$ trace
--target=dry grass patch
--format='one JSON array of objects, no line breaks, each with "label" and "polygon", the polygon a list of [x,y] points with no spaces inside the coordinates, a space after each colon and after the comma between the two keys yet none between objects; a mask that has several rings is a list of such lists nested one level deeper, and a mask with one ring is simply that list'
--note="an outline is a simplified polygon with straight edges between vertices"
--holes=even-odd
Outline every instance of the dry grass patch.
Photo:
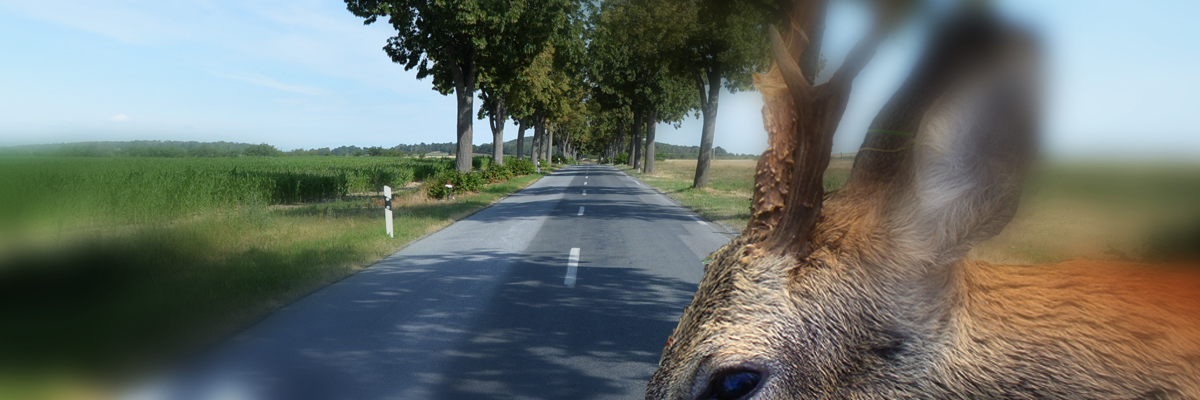
[{"label": "dry grass patch", "polygon": [[[1064,261],[1072,258],[1152,260],[1174,257],[1200,247],[1200,166],[1193,164],[1146,163],[1138,164],[1119,164],[1108,162],[1044,162],[1035,167],[1030,176],[1019,213],[1003,232],[972,250],[968,257],[1000,264],[1028,264]],[[695,167],[695,160],[668,160],[657,162],[654,174],[639,174],[623,166],[626,172],[661,190],[695,211],[740,232],[748,222],[756,160],[715,160],[712,166],[710,187],[698,190],[690,188]],[[848,178],[853,162],[853,153],[833,157],[825,176],[826,190],[840,188]]]},{"label": "dry grass patch", "polygon": [[[732,232],[739,232],[744,229],[750,218],[750,205],[754,187],[754,177],[758,160],[739,159],[737,160],[713,160],[711,164],[709,185],[701,189],[691,189],[696,166],[696,160],[668,160],[656,162],[656,171],[652,174],[641,174],[633,171],[627,166],[620,167],[628,173],[661,190],[691,209],[711,220],[726,225]],[[826,174],[825,183],[828,188],[840,187],[848,176],[853,160],[851,156],[834,157]]]}]

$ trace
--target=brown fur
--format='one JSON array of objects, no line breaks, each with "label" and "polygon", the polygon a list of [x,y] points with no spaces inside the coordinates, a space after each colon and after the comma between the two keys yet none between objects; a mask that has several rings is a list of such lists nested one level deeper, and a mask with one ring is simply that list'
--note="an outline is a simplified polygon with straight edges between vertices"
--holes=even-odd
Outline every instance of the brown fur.
[{"label": "brown fur", "polygon": [[[887,107],[878,122],[910,127],[918,133],[912,143],[869,137],[865,146],[883,143],[898,151],[859,158],[847,187],[826,199],[814,224],[804,235],[805,251],[764,251],[756,245],[779,226],[762,223],[714,254],[693,300],[683,314],[647,390],[647,399],[709,399],[714,381],[728,371],[753,371],[763,377],[749,397],[760,399],[880,399],[911,398],[1200,399],[1200,270],[1078,260],[1056,265],[998,266],[964,259],[971,247],[999,232],[1015,213],[1022,177],[1033,147],[1036,116],[1036,85],[1028,43],[1006,34],[968,45],[988,51],[935,59],[934,66],[956,65],[924,76],[951,82],[938,85],[919,79],[896,97],[912,107]],[[785,212],[780,196],[792,196],[785,186],[762,188],[771,213]]]}]

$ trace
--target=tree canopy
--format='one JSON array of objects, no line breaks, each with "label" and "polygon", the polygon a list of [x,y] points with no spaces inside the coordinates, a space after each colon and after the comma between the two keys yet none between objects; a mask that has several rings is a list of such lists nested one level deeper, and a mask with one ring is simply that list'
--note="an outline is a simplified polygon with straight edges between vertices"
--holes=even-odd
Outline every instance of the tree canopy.
[{"label": "tree canopy", "polygon": [[491,114],[500,114],[503,96],[520,68],[542,51],[543,44],[565,25],[570,12],[576,8],[572,0],[458,0],[454,1],[432,0],[345,0],[348,10],[369,24],[385,17],[398,34],[387,41],[384,50],[394,62],[404,65],[405,70],[417,69],[417,79],[432,77],[433,88],[443,94],[455,93],[458,103],[457,118],[458,170],[471,170],[473,101],[481,76],[491,104]]},{"label": "tree canopy", "polygon": [[[473,118],[488,118],[492,131],[495,157],[503,154],[503,129],[508,118],[519,122],[522,141],[525,128],[534,127],[533,156],[543,158],[557,151],[574,155],[579,151],[608,157],[629,151],[632,165],[653,171],[654,126],[661,122],[679,122],[686,117],[704,115],[706,123],[699,158],[712,153],[710,119],[715,121],[716,91],[749,89],[751,72],[760,71],[769,59],[766,30],[773,9],[787,3],[768,0],[462,0],[345,0],[348,10],[369,24],[385,19],[397,32],[383,47],[388,56],[407,70],[415,69],[418,79],[432,78],[432,89],[458,97],[458,150],[460,170],[470,169]],[[473,98],[481,99],[481,108],[475,111]]]}]

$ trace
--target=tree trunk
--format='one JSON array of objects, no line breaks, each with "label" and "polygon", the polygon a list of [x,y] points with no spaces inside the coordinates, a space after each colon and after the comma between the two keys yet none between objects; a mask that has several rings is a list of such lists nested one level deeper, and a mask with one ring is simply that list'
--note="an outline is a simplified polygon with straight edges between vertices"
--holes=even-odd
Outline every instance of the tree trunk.
[{"label": "tree trunk", "polygon": [[455,92],[457,99],[457,139],[456,170],[463,172],[469,172],[472,168],[472,162],[473,150],[472,146],[473,136],[473,104],[476,80],[476,52],[474,48],[454,59],[455,51],[451,51],[452,57],[455,61],[451,63],[451,69],[455,86]]},{"label": "tree trunk", "polygon": [[542,156],[542,142],[544,141],[545,131],[545,112],[539,109],[535,114],[534,126],[535,134],[531,150],[531,154],[533,161],[536,165],[540,159],[544,159]]},{"label": "tree trunk", "polygon": [[516,152],[516,159],[521,160],[523,157],[525,131],[528,127],[527,117],[525,118],[521,118],[518,123],[518,136],[516,144],[517,147]]},{"label": "tree trunk", "polygon": [[503,129],[507,120],[505,100],[503,94],[497,94],[493,102],[492,117],[490,122],[493,136],[493,162],[498,165],[503,165]]},{"label": "tree trunk", "polygon": [[[628,140],[626,144],[627,152],[627,165],[631,167],[635,167],[635,147],[636,135],[638,131],[637,124],[638,123],[634,122],[629,126]],[[635,115],[635,121],[637,117]]]},{"label": "tree trunk", "polygon": [[708,185],[710,168],[713,155],[713,145],[721,85],[721,67],[719,63],[714,63],[713,68],[708,71],[708,92],[705,96],[703,83],[697,76],[697,84],[700,91],[703,117],[702,136],[694,179],[693,188],[702,188]]},{"label": "tree trunk", "polygon": [[538,135],[537,130],[535,127],[535,132],[533,138],[531,142],[531,148],[530,155],[531,159],[536,165],[539,161],[541,159],[540,154],[540,142],[541,138],[539,134]]},{"label": "tree trunk", "polygon": [[643,164],[641,159],[642,153],[642,133],[644,118],[642,109],[635,112],[632,133],[632,153],[630,156],[630,165],[637,171],[639,171]]},{"label": "tree trunk", "polygon": [[645,129],[646,133],[645,154],[644,173],[649,174],[654,172],[656,150],[655,149],[655,132],[657,120],[657,111],[653,110],[647,112],[645,123],[647,124]]},{"label": "tree trunk", "polygon": [[552,127],[551,129],[547,130],[547,134],[546,139],[547,139],[546,148],[546,159],[553,165],[553,159],[554,151],[553,153],[554,145],[554,132],[557,127]]},{"label": "tree trunk", "polygon": [[615,158],[616,155],[625,151],[627,138],[626,135],[626,131],[624,122],[619,122],[617,136],[615,140],[613,152],[612,157],[615,159],[610,161],[611,164],[616,165]]}]

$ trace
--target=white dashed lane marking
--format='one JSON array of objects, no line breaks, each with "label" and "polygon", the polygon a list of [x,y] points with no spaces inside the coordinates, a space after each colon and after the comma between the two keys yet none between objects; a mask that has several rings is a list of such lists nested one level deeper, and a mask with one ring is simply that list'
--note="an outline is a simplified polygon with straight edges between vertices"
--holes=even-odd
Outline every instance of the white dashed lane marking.
[{"label": "white dashed lane marking", "polygon": [[564,284],[568,287],[572,288],[575,286],[580,250],[580,248],[572,248],[570,252]]}]

